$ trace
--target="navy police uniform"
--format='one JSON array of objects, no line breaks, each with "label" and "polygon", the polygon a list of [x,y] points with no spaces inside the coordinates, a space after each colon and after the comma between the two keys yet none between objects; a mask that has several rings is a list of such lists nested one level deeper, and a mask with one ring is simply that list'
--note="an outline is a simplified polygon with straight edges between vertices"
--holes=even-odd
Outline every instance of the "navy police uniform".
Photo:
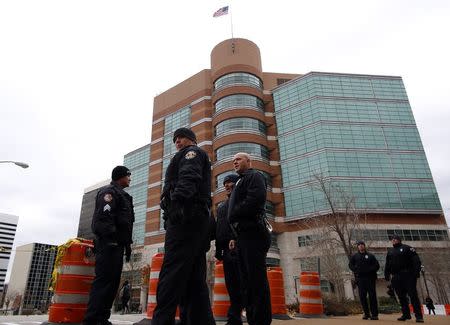
[{"label": "navy police uniform", "polygon": [[[87,310],[83,323],[86,324],[109,324],[108,320],[111,313],[111,308],[119,286],[123,263],[124,252],[126,252],[128,261],[131,253],[132,233],[134,218],[133,204],[132,197],[119,185],[114,181],[110,185],[101,188],[97,194],[95,208],[91,228],[96,237],[94,242],[96,254],[95,277],[91,288]],[[122,176],[130,175],[129,170],[123,166],[118,166],[113,170],[113,180],[118,177],[114,173],[117,168],[121,167]]]},{"label": "navy police uniform", "polygon": [[[161,204],[164,214],[166,232],[164,245],[165,255],[159,277],[157,292],[157,302],[152,321],[152,325],[170,325],[174,324],[176,309],[179,304],[182,308],[183,324],[187,325],[196,324],[210,325],[215,323],[212,313],[206,281],[206,260],[205,249],[209,246],[210,236],[211,177],[211,166],[207,153],[199,147],[192,145],[179,150],[172,159],[166,171]],[[174,141],[177,136],[179,129],[174,133]],[[193,132],[184,128],[192,134],[195,139]]]},{"label": "navy police uniform", "polygon": [[[391,280],[392,285],[398,297],[401,307],[403,316],[398,320],[405,320],[411,318],[407,295],[409,296],[415,313],[416,319],[422,320],[423,318],[420,301],[419,300],[416,286],[417,284],[417,279],[420,277],[421,263],[420,259],[414,248],[411,247],[400,242],[388,250],[385,268],[385,278],[387,281]],[[397,236],[399,240],[401,239]]]},{"label": "navy police uniform", "polygon": [[[216,241],[216,253],[215,257],[223,263],[225,282],[230,299],[230,306],[227,313],[228,323],[230,325],[241,325],[242,323],[241,315],[242,309],[242,294],[240,280],[239,262],[237,252],[237,248],[230,250],[229,245],[230,240],[234,239],[227,215],[229,203],[229,198],[218,207],[217,212]],[[238,176],[233,174],[225,176],[223,183],[230,182],[236,183]]]},{"label": "navy police uniform", "polygon": [[[362,253],[358,251],[351,258],[349,262],[349,268],[354,273],[359,294],[360,301],[363,309],[365,318],[371,317],[376,319],[378,316],[378,307],[376,291],[377,272],[380,267],[379,263],[373,254],[366,252]],[[367,295],[369,296],[370,306],[370,311],[369,306],[367,299]],[[362,242],[358,242],[358,245],[365,244]]]},{"label": "navy police uniform", "polygon": [[266,198],[266,186],[264,176],[256,170],[251,168],[240,174],[237,182],[230,197],[228,211],[228,218],[230,223],[237,232],[237,243],[239,262],[241,273],[241,283],[243,287],[243,304],[246,309],[246,314],[249,325],[266,325],[271,324],[272,317],[269,286],[267,277],[266,264],[266,258],[268,250],[270,246],[270,235],[265,226],[263,218],[264,217]]}]

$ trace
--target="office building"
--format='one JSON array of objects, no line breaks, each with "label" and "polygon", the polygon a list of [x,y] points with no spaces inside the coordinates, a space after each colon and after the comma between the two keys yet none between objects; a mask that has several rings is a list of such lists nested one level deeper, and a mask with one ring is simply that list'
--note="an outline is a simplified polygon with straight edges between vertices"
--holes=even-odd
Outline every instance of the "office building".
[{"label": "office building", "polygon": [[0,296],[3,291],[4,293],[5,278],[9,263],[14,240],[18,222],[18,217],[14,215],[0,213]]},{"label": "office building", "polygon": [[30,314],[35,310],[46,311],[51,300],[51,293],[48,289],[52,274],[54,263],[57,253],[57,246],[53,245],[38,243],[33,243],[17,247],[12,269],[8,292],[14,292],[21,297],[20,314]]},{"label": "office building", "polygon": [[172,140],[173,132],[179,127],[188,126],[196,133],[199,146],[208,152],[212,162],[212,186],[214,207],[225,199],[222,183],[223,178],[232,168],[231,159],[236,152],[247,152],[253,156],[253,167],[263,173],[268,183],[266,209],[275,230],[267,264],[283,266],[287,302],[291,303],[297,298],[298,276],[302,270],[308,270],[305,262],[312,239],[312,232],[304,224],[304,220],[330,214],[330,208],[322,193],[313,189],[318,177],[353,196],[355,211],[364,214],[365,231],[354,235],[371,242],[381,257],[389,244],[389,236],[397,232],[417,247],[443,248],[448,242],[447,226],[413,115],[401,77],[314,72],[299,74],[263,72],[259,48],[253,42],[243,39],[230,39],[220,43],[211,51],[211,67],[201,71],[155,97],[153,112],[147,217],[145,235],[146,250],[151,255],[163,246],[164,232],[160,216],[159,199],[165,171],[175,150]]},{"label": "office building", "polygon": [[91,186],[85,189],[83,195],[80,216],[77,237],[94,240],[94,235],[91,229],[92,217],[94,212],[95,206],[95,202],[97,193],[100,188],[109,184],[110,180],[108,179]]},{"label": "office building", "polygon": [[150,143],[129,153],[124,156],[124,165],[131,170],[131,182],[130,186],[124,190],[129,193],[133,197],[133,201],[135,217],[135,221],[133,227],[133,244],[140,246],[144,245],[145,222],[146,218],[147,200],[148,176],[149,169],[150,149]]}]

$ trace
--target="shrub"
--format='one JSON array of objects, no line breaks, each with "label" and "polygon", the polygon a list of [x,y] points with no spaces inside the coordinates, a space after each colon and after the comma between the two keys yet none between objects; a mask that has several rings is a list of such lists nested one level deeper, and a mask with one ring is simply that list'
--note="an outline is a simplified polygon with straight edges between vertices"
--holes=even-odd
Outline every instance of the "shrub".
[{"label": "shrub", "polygon": [[333,296],[323,296],[324,309],[325,315],[344,316],[362,313],[362,310],[359,302],[354,300],[346,299],[339,301]]},{"label": "shrub", "polygon": [[379,313],[385,314],[389,314],[401,312],[401,308],[397,301],[391,297],[380,297],[378,298],[379,308]]}]

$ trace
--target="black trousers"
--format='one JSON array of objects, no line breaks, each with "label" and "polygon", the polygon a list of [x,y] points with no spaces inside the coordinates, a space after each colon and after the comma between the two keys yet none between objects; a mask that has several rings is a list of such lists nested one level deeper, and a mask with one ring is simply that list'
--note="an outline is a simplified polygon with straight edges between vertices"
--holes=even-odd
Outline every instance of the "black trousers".
[{"label": "black trousers", "polygon": [[249,325],[269,325],[272,321],[272,316],[270,295],[270,291],[267,277],[266,262],[266,258],[267,252],[270,246],[270,235],[263,230],[259,228],[246,231],[240,231],[237,242],[238,244],[239,262],[241,274],[241,281],[243,293],[243,303],[246,310],[247,321]]},{"label": "black trousers", "polygon": [[157,291],[157,303],[151,325],[174,325],[177,305],[181,305],[182,325],[216,325],[212,312],[206,280],[206,259],[205,248],[209,241],[209,215],[203,213],[195,216],[195,223],[180,223],[174,224],[168,221],[165,242],[165,256],[159,276]]},{"label": "black trousers", "polygon": [[392,279],[392,285],[398,297],[401,307],[403,315],[411,317],[410,316],[409,302],[407,296],[408,295],[412,305],[416,318],[421,318],[423,317],[421,309],[421,305],[419,300],[416,285],[417,287],[417,280],[416,276],[412,273],[408,272],[400,272],[402,273],[395,274]]},{"label": "black trousers", "polygon": [[[374,317],[378,317],[378,305],[376,291],[376,278],[368,277],[360,277],[357,281],[359,296],[360,301],[365,315]],[[367,300],[367,296],[369,296],[370,306],[370,311],[369,309],[369,305]]]},{"label": "black trousers", "polygon": [[94,324],[100,322],[106,322],[109,318],[111,314],[111,309],[119,286],[123,264],[124,246],[114,243],[108,243],[100,240],[96,241],[95,270],[95,277],[92,284],[86,313],[83,322],[89,324]]},{"label": "black trousers", "polygon": [[241,283],[240,285],[241,277],[239,267],[239,260],[238,255],[237,248],[231,251],[227,248],[224,249],[223,256],[223,264],[224,270],[225,282],[230,299],[230,306],[227,313],[228,323],[232,325],[242,325],[241,313],[243,308],[242,296]]}]

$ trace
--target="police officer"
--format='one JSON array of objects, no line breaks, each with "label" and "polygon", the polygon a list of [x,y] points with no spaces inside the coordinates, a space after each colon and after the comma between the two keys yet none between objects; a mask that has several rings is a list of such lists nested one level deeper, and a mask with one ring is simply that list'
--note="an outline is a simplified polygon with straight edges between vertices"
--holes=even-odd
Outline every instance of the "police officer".
[{"label": "police officer", "polygon": [[246,309],[247,320],[249,325],[270,325],[272,320],[270,293],[266,270],[266,257],[270,244],[270,234],[267,230],[264,221],[264,215],[266,199],[266,186],[264,176],[257,171],[251,168],[250,156],[246,153],[237,153],[233,158],[233,164],[235,171],[239,174],[239,178],[230,196],[228,211],[228,220],[237,233],[236,239],[230,241],[229,248],[233,249],[237,244],[243,291],[243,304]]},{"label": "police officer", "polygon": [[[378,320],[378,307],[376,291],[377,272],[380,267],[379,263],[374,255],[368,252],[367,252],[365,244],[363,241],[358,241],[357,246],[358,252],[352,256],[349,262],[349,269],[354,272],[355,279],[358,286],[359,296],[364,313],[363,319]],[[369,295],[370,307],[370,312],[369,307],[367,300],[367,295]]]},{"label": "police officer", "polygon": [[393,287],[398,297],[402,311],[402,316],[397,320],[404,321],[411,318],[410,309],[409,310],[407,295],[409,296],[415,313],[416,321],[421,323],[424,322],[416,287],[418,278],[420,277],[421,263],[420,259],[414,248],[404,244],[402,244],[400,236],[394,235],[392,239],[393,248],[390,248],[387,253],[385,269],[385,277],[386,281],[391,281]]},{"label": "police officer", "polygon": [[[229,243],[233,238],[232,230],[227,217],[229,198],[220,205],[217,210],[216,241],[216,252],[215,256],[217,260],[223,261],[224,274],[225,278],[225,282],[230,299],[230,306],[227,315],[228,321],[226,325],[242,325],[241,313],[242,311],[242,302],[240,280],[239,263],[237,255],[237,248],[231,249],[229,247]],[[234,186],[238,179],[238,175],[234,174],[225,175],[223,182],[228,198],[229,197]]]},{"label": "police officer", "polygon": [[124,166],[116,166],[112,172],[112,180],[111,184],[105,187],[101,188],[97,194],[95,208],[92,223],[92,230],[96,237],[94,242],[96,253],[95,276],[91,289],[86,313],[83,322],[86,325],[106,325],[111,324],[108,320],[111,313],[111,308],[119,286],[123,263],[123,257],[125,253],[127,263],[130,259],[131,253],[132,233],[134,219],[134,215],[132,197],[123,189],[129,186],[131,180],[130,176],[131,174],[128,168]]},{"label": "police officer", "polygon": [[164,213],[166,231],[165,242],[165,255],[159,277],[157,292],[157,302],[152,321],[152,325],[170,325],[174,324],[177,305],[181,305],[183,317],[182,322],[187,325],[200,324],[209,325],[215,323],[212,313],[206,281],[206,256],[205,251],[210,239],[211,176],[211,167],[208,155],[205,151],[196,146],[196,137],[193,131],[187,128],[179,128],[174,132],[173,141],[178,151],[172,159],[166,171],[163,192],[161,199],[161,207]]}]

